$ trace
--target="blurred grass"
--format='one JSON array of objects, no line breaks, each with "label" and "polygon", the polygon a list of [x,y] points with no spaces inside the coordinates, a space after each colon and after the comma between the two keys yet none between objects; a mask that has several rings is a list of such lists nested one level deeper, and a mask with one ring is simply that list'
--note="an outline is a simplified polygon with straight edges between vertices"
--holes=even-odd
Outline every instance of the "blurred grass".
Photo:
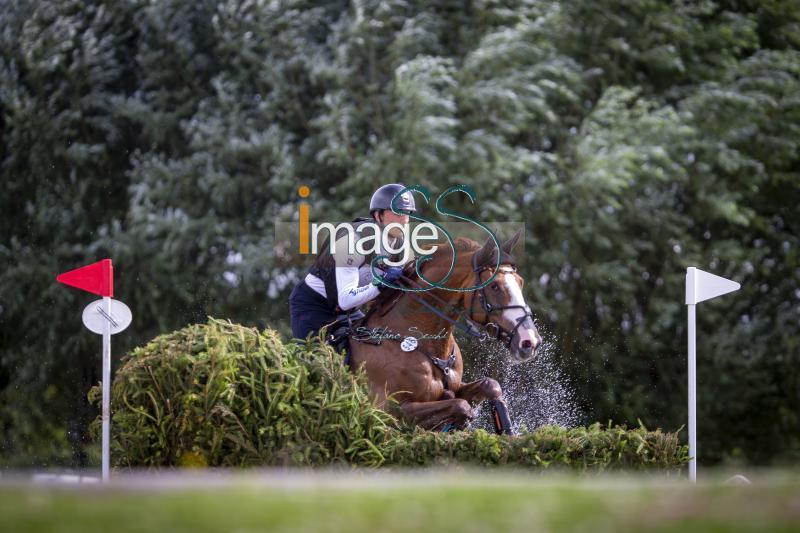
[{"label": "blurred grass", "polygon": [[266,474],[263,483],[236,482],[223,487],[195,478],[196,486],[187,486],[186,480],[179,488],[153,490],[155,485],[82,486],[69,488],[24,485],[0,487],[0,520],[4,531],[24,532],[163,531],[187,532],[228,531],[484,531],[509,530],[540,531],[797,531],[800,523],[800,483],[796,480],[739,486],[719,484],[693,486],[684,481],[664,483],[663,479],[550,478],[480,473],[454,477],[425,471],[402,478],[392,476],[364,481],[344,472],[324,479],[312,474],[283,478]]}]

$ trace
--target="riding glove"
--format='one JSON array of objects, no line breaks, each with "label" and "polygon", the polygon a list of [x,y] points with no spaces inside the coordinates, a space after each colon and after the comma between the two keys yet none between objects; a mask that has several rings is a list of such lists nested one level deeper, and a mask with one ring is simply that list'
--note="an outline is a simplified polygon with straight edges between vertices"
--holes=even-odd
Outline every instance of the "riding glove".
[{"label": "riding glove", "polygon": [[[393,267],[387,267],[384,272],[382,279],[387,282],[394,282],[402,276],[403,271],[402,267],[395,266]],[[372,282],[373,284],[378,285],[379,289],[383,289],[385,286],[380,282],[378,278],[374,278]]]}]

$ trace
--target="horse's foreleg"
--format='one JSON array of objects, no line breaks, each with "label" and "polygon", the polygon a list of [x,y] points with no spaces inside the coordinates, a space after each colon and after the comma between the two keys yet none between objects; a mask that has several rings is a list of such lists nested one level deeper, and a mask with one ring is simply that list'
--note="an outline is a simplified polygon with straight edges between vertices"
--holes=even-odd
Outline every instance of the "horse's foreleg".
[{"label": "horse's foreleg", "polygon": [[465,400],[474,406],[482,401],[487,400],[499,399],[502,395],[502,391],[498,382],[491,378],[485,377],[470,383],[461,384],[456,395],[457,397]]},{"label": "horse's foreleg", "polygon": [[408,402],[400,405],[404,418],[428,430],[440,430],[451,424],[461,430],[474,416],[473,410],[468,402],[462,399],[449,399],[429,402]]},{"label": "horse's foreleg", "polygon": [[511,422],[507,407],[503,399],[490,399],[489,401],[492,413],[491,414],[496,434],[502,434],[511,435],[515,434],[512,428]]},{"label": "horse's foreleg", "polygon": [[490,404],[492,421],[498,434],[512,434],[511,423],[507,407],[502,397],[502,391],[498,382],[491,378],[485,377],[470,383],[462,384],[458,391],[457,396],[467,401],[473,406],[482,401],[488,400]]}]

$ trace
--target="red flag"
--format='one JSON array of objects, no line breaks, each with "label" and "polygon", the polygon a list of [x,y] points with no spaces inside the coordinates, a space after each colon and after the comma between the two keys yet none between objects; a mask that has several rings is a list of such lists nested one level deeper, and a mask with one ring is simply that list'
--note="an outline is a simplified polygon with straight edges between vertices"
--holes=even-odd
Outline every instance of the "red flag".
[{"label": "red flag", "polygon": [[70,286],[95,294],[103,296],[113,297],[113,268],[111,259],[104,259],[98,262],[57,275],[57,281]]}]

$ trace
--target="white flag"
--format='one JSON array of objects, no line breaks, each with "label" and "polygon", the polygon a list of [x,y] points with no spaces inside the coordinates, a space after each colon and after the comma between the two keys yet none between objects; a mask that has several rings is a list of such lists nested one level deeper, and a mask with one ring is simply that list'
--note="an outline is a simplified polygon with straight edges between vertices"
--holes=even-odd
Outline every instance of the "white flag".
[{"label": "white flag", "polygon": [[686,305],[692,305],[725,294],[738,290],[742,286],[738,283],[733,281],[704,271],[693,267],[688,267],[686,277]]}]

